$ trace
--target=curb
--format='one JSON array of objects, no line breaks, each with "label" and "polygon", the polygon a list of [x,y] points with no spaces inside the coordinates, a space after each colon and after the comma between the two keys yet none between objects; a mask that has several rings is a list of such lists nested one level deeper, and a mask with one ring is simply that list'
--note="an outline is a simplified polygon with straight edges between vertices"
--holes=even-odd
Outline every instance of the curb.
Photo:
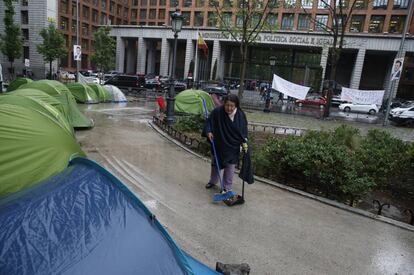
[{"label": "curb", "polygon": [[[289,192],[311,199],[315,200],[322,203],[365,217],[378,221],[386,223],[409,231],[414,232],[414,227],[409,224],[378,215],[356,208],[322,197],[305,192],[301,190],[290,187],[255,175],[255,180],[259,182],[267,184]],[[173,143],[189,153],[207,162],[211,160],[195,152],[183,145],[183,144],[172,138],[151,121],[148,121],[149,126],[169,141]]]}]

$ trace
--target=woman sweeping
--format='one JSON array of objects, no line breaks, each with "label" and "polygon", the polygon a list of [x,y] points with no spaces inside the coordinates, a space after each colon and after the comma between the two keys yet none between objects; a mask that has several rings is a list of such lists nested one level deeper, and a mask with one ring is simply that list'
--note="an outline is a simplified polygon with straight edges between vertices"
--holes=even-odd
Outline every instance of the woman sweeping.
[{"label": "woman sweeping", "polygon": [[[225,97],[223,106],[218,107],[213,110],[207,120],[203,133],[203,135],[207,137],[210,142],[214,141],[218,162],[218,166],[220,169],[224,169],[223,178],[224,192],[232,191],[233,177],[236,165],[239,161],[240,147],[242,145],[243,150],[247,151],[247,141],[248,135],[246,114],[240,108],[239,98],[235,94],[230,94]],[[220,176],[214,156],[212,159],[211,173],[209,182],[204,186],[208,189],[217,185]],[[232,199],[232,196],[227,199]]]}]

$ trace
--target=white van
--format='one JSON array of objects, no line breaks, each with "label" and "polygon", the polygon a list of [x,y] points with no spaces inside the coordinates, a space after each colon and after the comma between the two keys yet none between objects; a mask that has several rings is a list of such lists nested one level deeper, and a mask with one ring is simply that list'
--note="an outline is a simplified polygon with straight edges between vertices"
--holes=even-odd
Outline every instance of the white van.
[{"label": "white van", "polygon": [[398,124],[413,125],[414,127],[414,105],[411,105],[413,106],[402,108],[395,108],[390,111],[390,114],[389,119],[394,122]]}]

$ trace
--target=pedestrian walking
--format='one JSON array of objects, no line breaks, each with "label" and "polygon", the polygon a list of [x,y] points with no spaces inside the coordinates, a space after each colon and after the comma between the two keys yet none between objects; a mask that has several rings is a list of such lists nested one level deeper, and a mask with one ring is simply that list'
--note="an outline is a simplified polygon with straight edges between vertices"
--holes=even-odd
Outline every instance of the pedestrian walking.
[{"label": "pedestrian walking", "polygon": [[278,100],[276,102],[276,106],[280,100],[281,101],[283,106],[284,102],[284,99],[283,101],[284,94],[280,92],[279,91]]},{"label": "pedestrian walking", "polygon": [[[211,112],[206,122],[202,135],[206,137],[211,144],[214,139],[214,144],[216,148],[218,166],[214,157],[212,159],[210,178],[209,182],[204,187],[208,189],[216,186],[220,178],[221,171],[218,171],[217,167],[224,170],[223,177],[224,192],[232,192],[233,177],[236,165],[239,161],[240,145],[246,153],[248,149],[247,141],[248,135],[246,115],[240,107],[239,98],[234,94],[230,94],[224,98],[224,105],[216,108]],[[235,199],[236,196],[228,198],[228,200]]]}]

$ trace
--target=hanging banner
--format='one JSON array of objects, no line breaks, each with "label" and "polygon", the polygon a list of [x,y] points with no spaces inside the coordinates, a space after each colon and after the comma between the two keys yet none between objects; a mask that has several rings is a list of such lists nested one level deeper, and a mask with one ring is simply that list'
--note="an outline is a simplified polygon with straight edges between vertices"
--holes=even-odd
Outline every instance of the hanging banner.
[{"label": "hanging banner", "polygon": [[310,88],[305,86],[299,85],[288,81],[274,74],[273,76],[272,89],[274,89],[279,92],[291,97],[299,99],[305,99],[308,92],[309,92]]},{"label": "hanging banner", "polygon": [[384,94],[384,90],[361,90],[353,89],[342,87],[341,100],[344,101],[351,102],[355,104],[372,104],[381,105],[382,103],[383,98]]},{"label": "hanging banner", "polygon": [[82,52],[81,47],[80,45],[73,45],[73,56],[75,61],[81,61]]},{"label": "hanging banner", "polygon": [[398,80],[401,76],[404,59],[405,58],[397,58],[395,59],[394,60],[391,75],[391,81],[396,80]]}]

